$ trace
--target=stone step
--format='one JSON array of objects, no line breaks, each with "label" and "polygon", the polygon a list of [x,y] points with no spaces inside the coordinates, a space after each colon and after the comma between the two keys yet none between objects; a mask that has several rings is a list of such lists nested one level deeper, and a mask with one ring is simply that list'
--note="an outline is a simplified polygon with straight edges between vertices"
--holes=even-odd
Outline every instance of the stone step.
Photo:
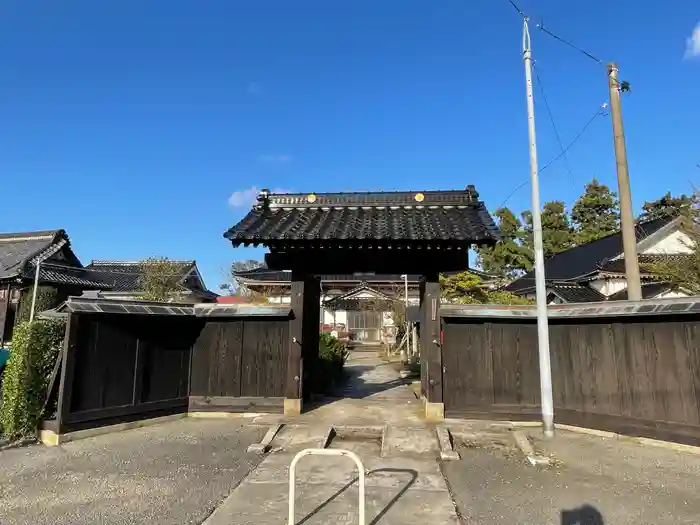
[{"label": "stone step", "polygon": [[387,425],[384,430],[381,453],[382,457],[416,457],[435,458],[439,457],[440,453],[439,445],[436,432],[434,428],[422,426],[409,427],[392,425]]}]

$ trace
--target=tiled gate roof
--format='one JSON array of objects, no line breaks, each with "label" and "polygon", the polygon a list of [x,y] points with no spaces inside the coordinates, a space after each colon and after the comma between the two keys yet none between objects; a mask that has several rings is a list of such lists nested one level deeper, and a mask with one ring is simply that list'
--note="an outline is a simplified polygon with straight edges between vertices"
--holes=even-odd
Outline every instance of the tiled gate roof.
[{"label": "tiled gate roof", "polygon": [[264,189],[257,198],[258,202],[244,218],[224,234],[235,246],[256,244],[271,245],[296,243],[315,244],[330,241],[343,242],[348,244],[369,242],[379,244],[435,242],[454,244],[490,244],[499,239],[499,232],[474,187],[470,186],[466,190],[448,191],[353,193],[299,194],[271,194]]}]

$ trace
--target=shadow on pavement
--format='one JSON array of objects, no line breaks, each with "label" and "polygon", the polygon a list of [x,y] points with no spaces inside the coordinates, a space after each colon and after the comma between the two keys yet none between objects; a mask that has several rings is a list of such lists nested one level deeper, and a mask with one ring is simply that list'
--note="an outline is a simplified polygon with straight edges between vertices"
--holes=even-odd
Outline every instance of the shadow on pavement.
[{"label": "shadow on pavement", "polygon": [[[415,482],[418,476],[418,472],[412,469],[388,468],[381,468],[367,472],[367,478],[373,474],[382,472],[408,474],[412,477],[406,484],[376,516],[368,525],[376,525],[380,520]],[[296,525],[301,525],[305,523],[338,497],[360,479],[356,477],[349,482],[317,507],[306,516],[296,523]]]},{"label": "shadow on pavement", "polygon": [[561,525],[604,525],[604,520],[602,514],[594,507],[590,505],[584,505],[578,508],[570,510],[561,510]]},{"label": "shadow on pavement", "polygon": [[350,366],[345,369],[345,376],[341,384],[337,385],[332,392],[309,403],[307,411],[332,403],[340,399],[363,399],[395,388],[412,384],[413,380],[409,378],[396,378],[383,382],[366,381],[362,376],[369,371],[386,366],[393,366],[389,363],[383,363],[375,366],[361,365]]}]

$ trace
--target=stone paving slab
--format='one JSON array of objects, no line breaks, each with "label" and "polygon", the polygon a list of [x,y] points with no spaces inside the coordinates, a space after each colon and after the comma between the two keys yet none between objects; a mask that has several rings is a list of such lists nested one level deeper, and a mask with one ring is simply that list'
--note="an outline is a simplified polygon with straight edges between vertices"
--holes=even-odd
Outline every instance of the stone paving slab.
[{"label": "stone paving slab", "polygon": [[391,425],[386,425],[384,433],[382,447],[382,456],[387,457],[398,456],[402,457],[409,456],[421,456],[433,459],[439,457],[439,447],[435,430],[436,429],[425,426],[414,426],[410,427]]},{"label": "stone paving slab", "polygon": [[[435,460],[372,457],[362,458],[366,468],[370,471],[366,479],[366,503],[367,525],[410,525],[415,524],[458,525],[456,513],[444,479]],[[347,458],[319,457],[305,457],[299,462],[297,472],[297,523],[320,524],[357,523],[358,488],[356,468]],[[244,525],[261,525],[285,523],[288,509],[288,470],[293,454],[279,453],[266,458],[250,476],[240,484],[205,523],[209,525],[221,525],[233,523]]]}]

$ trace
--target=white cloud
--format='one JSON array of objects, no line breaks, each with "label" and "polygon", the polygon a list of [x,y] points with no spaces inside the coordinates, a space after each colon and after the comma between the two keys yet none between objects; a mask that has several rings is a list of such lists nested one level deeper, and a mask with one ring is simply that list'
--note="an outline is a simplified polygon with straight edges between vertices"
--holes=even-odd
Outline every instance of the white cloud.
[{"label": "white cloud", "polygon": [[[244,190],[242,190],[233,192],[228,200],[229,206],[233,208],[252,207],[255,203],[258,195],[261,190],[255,186]],[[284,193],[290,193],[288,190],[277,188],[271,190],[271,193],[277,194]]]},{"label": "white cloud", "polygon": [[688,59],[700,57],[700,21],[695,27],[690,37],[686,38],[686,48],[684,58]]},{"label": "white cloud", "polygon": [[259,161],[265,163],[281,164],[290,162],[294,159],[291,155],[283,154],[269,154],[265,155],[260,155],[258,158]]},{"label": "white cloud", "polygon": [[253,205],[260,190],[254,186],[245,190],[238,191],[234,191],[231,195],[228,200],[229,206],[236,208],[241,207],[248,207]]}]

